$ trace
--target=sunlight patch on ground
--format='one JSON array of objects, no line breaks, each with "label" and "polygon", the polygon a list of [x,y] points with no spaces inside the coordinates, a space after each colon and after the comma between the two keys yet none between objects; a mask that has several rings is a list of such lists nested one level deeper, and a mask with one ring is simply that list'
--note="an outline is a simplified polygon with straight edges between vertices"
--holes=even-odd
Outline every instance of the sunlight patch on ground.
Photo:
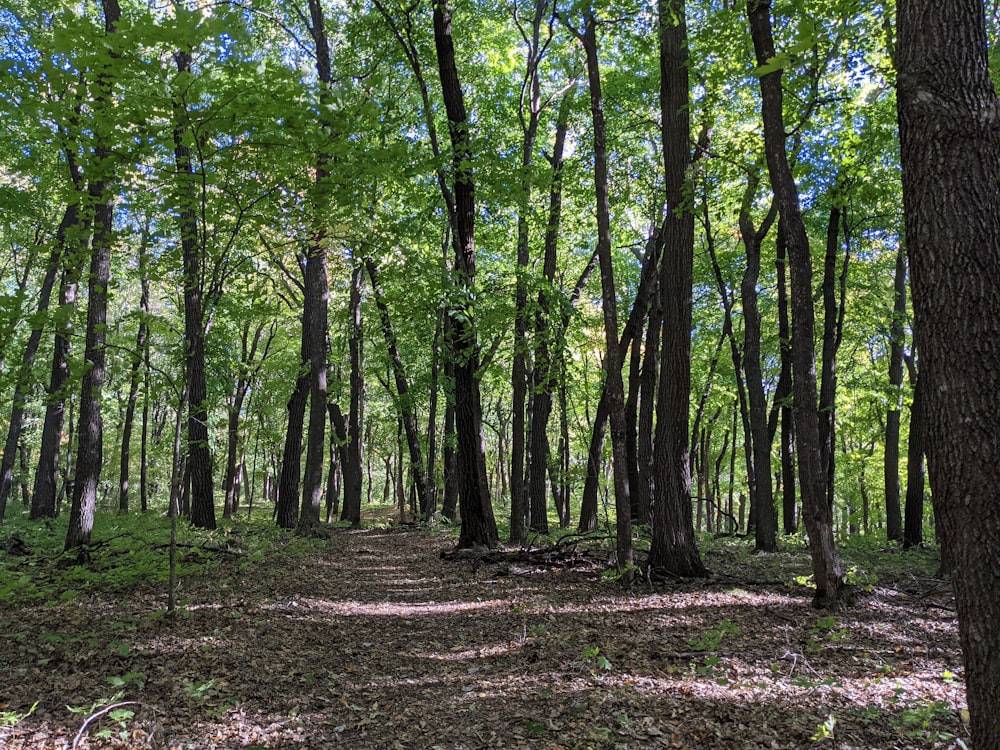
[{"label": "sunlight patch on ground", "polygon": [[285,610],[291,608],[300,608],[307,609],[319,614],[354,617],[375,616],[412,618],[423,616],[448,615],[496,609],[507,606],[506,602],[499,600],[480,601],[410,602],[365,602],[353,600],[336,601],[301,598],[291,601],[284,601],[262,606],[264,610]]}]

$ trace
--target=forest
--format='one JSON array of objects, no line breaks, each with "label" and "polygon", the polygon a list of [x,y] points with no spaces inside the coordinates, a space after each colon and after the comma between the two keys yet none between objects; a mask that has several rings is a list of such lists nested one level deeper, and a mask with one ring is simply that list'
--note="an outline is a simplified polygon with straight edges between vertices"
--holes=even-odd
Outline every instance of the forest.
[{"label": "forest", "polygon": [[[872,611],[888,589],[952,613],[945,646],[948,698],[935,702],[916,746],[1000,747],[1000,349],[1000,147],[997,141],[1000,5],[991,1],[731,0],[546,0],[402,2],[395,0],[108,0],[73,2],[0,0],[0,440],[0,630],[17,646],[0,665],[30,683],[17,661],[67,659],[24,647],[28,632],[62,636],[39,604],[82,608],[81,591],[120,608],[121,587],[160,583],[170,623],[191,609],[179,592],[214,574],[252,590],[250,567],[267,564],[303,581],[269,578],[282,602],[312,597],[295,555],[404,558],[476,601],[475,583],[565,571],[573,591],[550,590],[554,599],[657,591],[651,610],[742,576],[773,626],[836,642],[843,617]],[[732,612],[672,655],[695,659],[694,679],[721,677],[728,644],[767,626],[730,601]],[[89,698],[76,737],[23,739],[23,747],[100,745],[85,729],[141,702]],[[31,722],[35,698],[0,694],[0,742]],[[629,741],[577,735],[566,747],[640,746],[669,734],[649,723]],[[521,650],[547,638],[543,610],[521,602]],[[594,681],[612,668],[607,646],[576,643]],[[539,714],[518,725],[524,746],[556,747]],[[834,712],[811,725],[789,748],[834,738]],[[186,697],[211,715],[239,707],[206,699],[208,680]],[[142,692],[146,673],[127,671],[113,687]],[[439,739],[443,747],[494,747],[490,738]],[[681,731],[662,746],[714,746]],[[791,579],[799,607],[773,602]],[[293,746],[293,737],[273,735],[258,746]],[[149,731],[148,746],[185,746]],[[106,742],[138,743],[104,729]],[[916,617],[897,607],[885,622]],[[872,569],[889,570],[880,590]],[[649,639],[636,620],[630,638]]]}]

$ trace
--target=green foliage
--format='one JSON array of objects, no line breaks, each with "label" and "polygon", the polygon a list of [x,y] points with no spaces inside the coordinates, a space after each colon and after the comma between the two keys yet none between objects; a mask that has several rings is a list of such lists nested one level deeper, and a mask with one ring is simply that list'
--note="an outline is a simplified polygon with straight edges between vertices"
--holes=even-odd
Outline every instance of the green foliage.
[{"label": "green foliage", "polygon": [[695,651],[714,651],[727,636],[734,636],[739,633],[739,629],[736,624],[728,620],[723,620],[705,631],[701,636],[694,638],[688,640],[688,645]]},{"label": "green foliage", "polygon": [[837,722],[835,715],[831,713],[823,722],[818,725],[816,731],[811,737],[812,741],[817,742],[832,738]]}]

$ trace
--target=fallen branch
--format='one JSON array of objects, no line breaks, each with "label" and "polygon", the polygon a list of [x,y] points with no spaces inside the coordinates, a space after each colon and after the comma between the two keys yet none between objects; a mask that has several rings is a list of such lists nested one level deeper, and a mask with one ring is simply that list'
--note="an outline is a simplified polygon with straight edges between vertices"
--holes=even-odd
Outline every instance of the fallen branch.
[{"label": "fallen branch", "polygon": [[73,750],[75,750],[89,727],[94,721],[116,709],[130,705],[141,705],[140,701],[124,701],[117,703],[111,704],[92,714],[85,719],[72,744]]}]

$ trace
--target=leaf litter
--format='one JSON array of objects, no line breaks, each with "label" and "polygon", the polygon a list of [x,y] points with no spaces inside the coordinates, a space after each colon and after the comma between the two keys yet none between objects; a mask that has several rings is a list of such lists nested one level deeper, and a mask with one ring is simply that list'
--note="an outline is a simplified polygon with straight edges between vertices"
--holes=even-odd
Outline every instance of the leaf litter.
[{"label": "leaf litter", "polygon": [[215,569],[184,578],[179,594],[186,603],[173,620],[162,616],[163,594],[150,587],[123,595],[83,594],[53,606],[23,606],[0,612],[0,746],[8,750],[87,748],[336,748],[618,750],[645,748],[962,748],[968,741],[961,659],[950,587],[902,575],[863,594],[848,609],[831,615],[811,609],[809,589],[780,581],[809,566],[805,554],[754,556],[723,550],[706,558],[715,575],[706,581],[637,584],[627,591],[605,577],[591,555],[534,564],[519,552],[444,559],[453,538],[438,529],[338,530],[308,547],[249,564],[226,558]]}]

